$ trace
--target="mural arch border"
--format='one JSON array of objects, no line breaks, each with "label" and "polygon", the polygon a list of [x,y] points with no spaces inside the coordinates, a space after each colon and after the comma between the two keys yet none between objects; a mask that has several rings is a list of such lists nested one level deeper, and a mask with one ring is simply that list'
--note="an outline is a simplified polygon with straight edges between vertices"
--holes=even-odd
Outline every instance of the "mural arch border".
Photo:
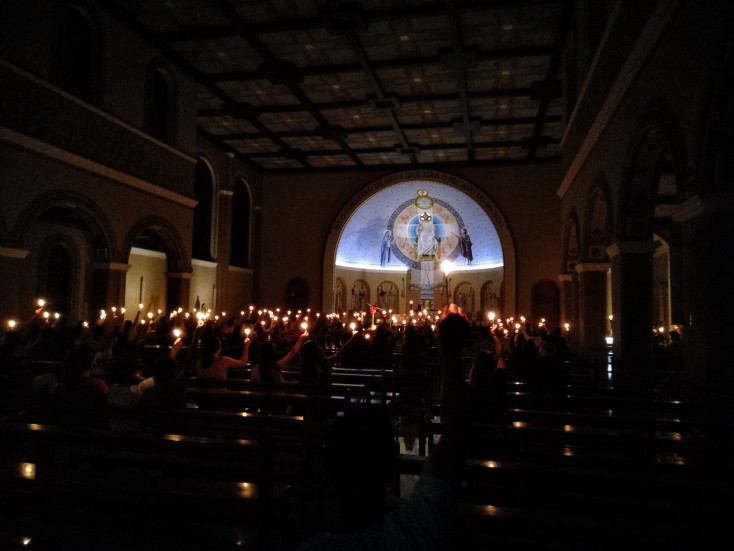
[{"label": "mural arch border", "polygon": [[28,248],[28,240],[33,226],[42,214],[53,207],[64,206],[71,207],[81,215],[87,229],[90,233],[90,239],[94,246],[93,255],[93,260],[107,262],[120,259],[120,252],[117,248],[115,232],[104,211],[94,202],[83,195],[73,191],[63,190],[53,190],[40,195],[29,203],[18,218],[18,222],[11,235],[14,235],[23,248]]},{"label": "mural arch border", "polygon": [[168,272],[179,273],[192,273],[191,261],[185,255],[185,248],[182,240],[177,230],[170,222],[163,218],[156,216],[149,216],[138,220],[130,229],[126,235],[123,246],[123,252],[125,255],[125,263],[127,263],[132,248],[136,238],[147,229],[152,229],[161,240],[165,248],[167,266]]},{"label": "mural arch border", "polygon": [[515,241],[506,219],[499,208],[492,199],[474,184],[463,178],[447,172],[432,170],[407,170],[393,173],[379,178],[368,184],[355,194],[350,201],[346,203],[332,224],[325,246],[323,261],[322,308],[329,312],[333,307],[333,291],[335,283],[335,266],[337,249],[340,236],[349,219],[369,197],[389,187],[400,184],[417,181],[431,181],[454,188],[470,197],[487,215],[495,227],[502,247],[503,263],[504,308],[509,312],[515,312],[517,305],[517,265]]}]

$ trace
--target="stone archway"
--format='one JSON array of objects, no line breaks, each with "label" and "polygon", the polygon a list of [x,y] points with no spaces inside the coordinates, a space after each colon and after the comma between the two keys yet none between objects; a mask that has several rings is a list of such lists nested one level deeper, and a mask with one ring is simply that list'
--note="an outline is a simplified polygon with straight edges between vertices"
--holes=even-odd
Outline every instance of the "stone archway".
[{"label": "stone archway", "polygon": [[[129,308],[140,303],[151,305],[154,300],[158,308],[169,310],[180,307],[188,309],[190,284],[192,269],[189,259],[185,257],[185,248],[182,240],[175,227],[169,221],[153,215],[139,220],[127,233],[123,247],[127,254],[126,260],[128,263],[133,250],[150,252],[141,254],[148,257],[151,264],[159,263],[164,272],[159,279],[149,282],[146,286],[145,277],[133,269],[135,277],[126,279],[124,286],[124,302]],[[126,268],[130,269],[132,264],[127,263]],[[145,241],[151,244],[146,245]]]}]

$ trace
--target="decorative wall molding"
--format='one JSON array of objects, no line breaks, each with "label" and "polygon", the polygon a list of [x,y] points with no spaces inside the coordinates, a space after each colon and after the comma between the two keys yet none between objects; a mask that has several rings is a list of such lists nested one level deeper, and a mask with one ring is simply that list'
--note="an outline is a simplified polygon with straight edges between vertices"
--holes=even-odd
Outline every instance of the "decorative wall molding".
[{"label": "decorative wall molding", "polygon": [[562,283],[572,283],[574,279],[574,274],[568,273],[558,274],[558,281]]},{"label": "decorative wall molding", "polygon": [[198,202],[190,198],[162,187],[135,177],[91,160],[74,154],[52,145],[4,127],[0,127],[0,140],[9,144],[63,163],[73,167],[125,185],[129,187],[189,208],[193,209]]},{"label": "decorative wall molding", "polygon": [[32,74],[0,58],[0,66],[1,66],[17,74],[41,87],[46,89],[83,108],[131,133],[153,143],[158,147],[162,148],[193,164],[196,164],[196,158],[178,149],[167,144],[105,112],[52,85]]},{"label": "decorative wall molding", "polygon": [[218,262],[215,262],[198,259],[192,258],[191,262],[192,266],[197,266],[209,268],[217,268],[219,264]]}]

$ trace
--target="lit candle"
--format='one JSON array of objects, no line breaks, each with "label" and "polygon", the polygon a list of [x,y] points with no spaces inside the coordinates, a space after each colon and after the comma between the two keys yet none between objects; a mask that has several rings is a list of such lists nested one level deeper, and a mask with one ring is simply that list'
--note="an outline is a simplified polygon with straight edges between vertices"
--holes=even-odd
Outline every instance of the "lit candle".
[{"label": "lit candle", "polygon": [[16,326],[16,321],[14,320],[9,320],[8,322],[8,326],[10,329],[14,329]]},{"label": "lit candle", "polygon": [[490,321],[491,322],[495,320],[495,313],[492,311],[491,310],[488,314],[488,317]]},{"label": "lit candle", "polygon": [[301,328],[304,330],[302,331],[306,331],[308,327],[308,324],[305,322],[304,321],[301,325]]},{"label": "lit candle", "polygon": [[246,338],[249,337],[250,333],[251,333],[251,329],[249,328],[245,328],[244,331]]},{"label": "lit candle", "polygon": [[37,304],[41,308],[45,306],[45,300],[41,298],[42,299],[38,299]]},{"label": "lit candle", "polygon": [[177,328],[178,329],[174,329],[173,334],[176,339],[180,338],[181,334],[181,330]]},{"label": "lit candle", "polygon": [[142,310],[144,306],[143,303],[140,303],[138,304],[139,310]]}]

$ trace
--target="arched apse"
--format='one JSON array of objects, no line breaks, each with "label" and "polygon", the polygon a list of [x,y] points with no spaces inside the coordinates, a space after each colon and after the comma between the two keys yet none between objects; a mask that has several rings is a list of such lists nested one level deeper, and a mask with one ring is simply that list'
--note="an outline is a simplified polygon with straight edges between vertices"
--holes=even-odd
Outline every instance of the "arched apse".
[{"label": "arched apse", "polygon": [[[399,309],[404,313],[412,288],[434,287],[433,306],[443,294],[440,263],[447,258],[454,263],[454,280],[471,278],[477,290],[484,286],[483,278],[495,281],[497,289],[503,288],[502,307],[513,314],[516,307],[516,261],[514,241],[505,218],[492,200],[471,183],[448,173],[426,170],[400,172],[375,181],[353,197],[335,221],[326,243],[324,259],[323,309],[333,311],[336,277],[342,277],[350,290],[352,282],[363,278],[367,274],[376,281],[389,272],[391,279],[400,279]],[[421,215],[428,213],[434,225],[429,230],[424,249],[419,250]],[[459,238],[465,228],[471,240],[472,261],[462,254]],[[389,255],[383,254],[383,240],[388,230],[393,234],[387,236]]]}]

